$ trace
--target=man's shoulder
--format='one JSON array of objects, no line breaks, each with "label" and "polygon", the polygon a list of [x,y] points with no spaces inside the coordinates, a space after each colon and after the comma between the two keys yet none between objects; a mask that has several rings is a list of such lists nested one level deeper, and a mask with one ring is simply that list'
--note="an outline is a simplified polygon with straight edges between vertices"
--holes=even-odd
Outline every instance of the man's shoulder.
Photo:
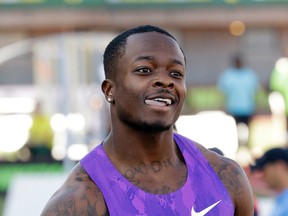
[{"label": "man's shoulder", "polygon": [[73,169],[67,178],[65,182],[53,195],[48,202],[43,211],[42,215],[76,215],[85,214],[89,212],[94,212],[94,215],[100,215],[96,212],[106,212],[107,210],[105,202],[102,194],[99,188],[92,181],[80,164],[78,163]]},{"label": "man's shoulder", "polygon": [[222,172],[226,173],[224,169],[229,169],[229,172],[239,173],[238,172],[242,173],[243,171],[242,167],[234,160],[227,157],[224,157],[216,152],[208,149],[199,143],[179,134],[173,134],[184,143],[187,143],[189,147],[190,143],[192,145],[201,152],[212,167],[219,176],[224,174],[220,172]]},{"label": "man's shoulder", "polygon": [[213,168],[220,178],[224,179],[230,175],[232,174],[236,175],[240,174],[242,175],[245,173],[244,172],[241,166],[234,160],[230,158],[223,156],[222,156],[215,152],[213,152],[203,147],[200,147],[200,149],[206,158]]},{"label": "man's shoulder", "polygon": [[246,175],[242,167],[235,160],[225,157],[221,156],[214,152],[209,152],[211,153],[206,153],[206,157],[209,162],[221,180],[223,184],[226,188],[231,198],[235,204],[235,206],[244,205],[243,203],[247,203],[245,205],[249,206],[250,204],[248,202],[250,198],[251,200],[252,194],[250,184]]},{"label": "man's shoulder", "polygon": [[61,198],[72,197],[77,200],[77,199],[81,199],[81,197],[85,197],[88,199],[93,198],[93,193],[97,194],[97,197],[100,190],[94,183],[79,162],[72,170],[70,174],[68,176],[66,180],[59,190],[55,193],[61,194]]},{"label": "man's shoulder", "polygon": [[100,190],[96,184],[94,183],[85,170],[80,163],[77,163],[75,167],[73,168],[66,181],[64,184],[65,185],[68,187],[73,188],[79,193],[75,195],[83,194],[87,194],[87,191],[91,190],[96,192],[96,193],[100,192]]}]

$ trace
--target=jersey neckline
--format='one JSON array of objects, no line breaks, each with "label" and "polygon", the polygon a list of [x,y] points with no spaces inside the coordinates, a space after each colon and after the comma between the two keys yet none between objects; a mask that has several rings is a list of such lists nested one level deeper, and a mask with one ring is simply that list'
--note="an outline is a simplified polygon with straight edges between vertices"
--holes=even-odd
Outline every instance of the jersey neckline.
[{"label": "jersey neckline", "polygon": [[184,158],[184,162],[186,167],[187,172],[187,176],[184,184],[176,190],[168,193],[158,194],[148,192],[138,187],[132,183],[120,173],[120,172],[111,161],[107,154],[106,153],[103,147],[103,141],[100,146],[100,147],[104,154],[102,155],[106,158],[105,159],[109,165],[109,166],[113,167],[115,171],[114,174],[120,180],[128,187],[138,190],[138,191],[147,195],[154,196],[172,196],[175,194],[179,193],[183,190],[184,190],[189,186],[189,182],[188,180],[190,175],[190,171],[186,161],[185,154],[183,154],[183,148],[181,143],[182,141],[178,138],[176,134],[174,132],[173,136],[174,141],[178,148],[179,148],[183,158]]}]

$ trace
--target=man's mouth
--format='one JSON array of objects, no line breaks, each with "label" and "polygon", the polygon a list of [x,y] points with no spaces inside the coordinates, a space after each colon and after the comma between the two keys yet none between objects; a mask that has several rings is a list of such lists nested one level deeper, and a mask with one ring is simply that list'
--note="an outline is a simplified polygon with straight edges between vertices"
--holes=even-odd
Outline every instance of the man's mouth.
[{"label": "man's mouth", "polygon": [[145,102],[147,105],[156,106],[168,106],[172,104],[172,100],[171,99],[163,98],[156,98],[152,99],[146,99]]}]

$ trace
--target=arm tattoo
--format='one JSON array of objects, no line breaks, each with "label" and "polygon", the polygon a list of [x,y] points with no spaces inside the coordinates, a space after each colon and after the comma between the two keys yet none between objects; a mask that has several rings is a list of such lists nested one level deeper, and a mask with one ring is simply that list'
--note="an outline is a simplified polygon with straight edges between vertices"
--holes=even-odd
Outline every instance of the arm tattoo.
[{"label": "arm tattoo", "polygon": [[233,164],[232,162],[222,161],[216,166],[214,163],[214,168],[219,177],[222,181],[230,193],[232,192],[236,195],[240,195],[244,193],[246,193],[245,192],[242,186],[243,181],[242,183],[243,176],[237,168],[238,167],[233,166]]},{"label": "arm tattoo", "polygon": [[204,146],[198,145],[197,146],[205,156],[225,186],[230,195],[237,195],[235,196],[243,195],[245,192],[243,185],[245,185],[243,178],[243,173],[239,170],[238,165],[236,165],[234,161],[227,158],[217,159],[208,159],[209,157],[210,156],[206,155],[207,151],[208,150],[203,147]]},{"label": "arm tattoo", "polygon": [[[60,215],[71,216],[81,215],[96,216],[108,216],[109,214],[107,210],[107,206],[103,211],[104,200],[101,192],[91,181],[84,170],[85,169],[80,168],[76,168],[74,176],[72,174],[72,179],[68,179],[64,186],[55,193],[51,199],[50,204],[41,216],[56,216]],[[102,212],[96,207],[102,206],[101,211]]]}]

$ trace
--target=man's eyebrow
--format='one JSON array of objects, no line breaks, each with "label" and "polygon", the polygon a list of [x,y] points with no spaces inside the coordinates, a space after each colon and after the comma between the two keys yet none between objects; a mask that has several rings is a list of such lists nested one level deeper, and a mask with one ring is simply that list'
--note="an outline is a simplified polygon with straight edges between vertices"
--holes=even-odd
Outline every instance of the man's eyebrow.
[{"label": "man's eyebrow", "polygon": [[[138,61],[144,60],[151,61],[155,60],[155,57],[151,56],[140,56],[135,59],[136,63]],[[178,65],[184,66],[184,65],[180,60],[176,59],[172,59],[172,61],[171,62],[175,64],[180,64]]]},{"label": "man's eyebrow", "polygon": [[146,60],[148,61],[155,60],[155,58],[151,56],[140,56],[135,59],[136,63],[137,61]]},{"label": "man's eyebrow", "polygon": [[172,62],[176,64],[180,64],[178,65],[184,66],[184,65],[181,61],[177,59],[173,59]]}]

